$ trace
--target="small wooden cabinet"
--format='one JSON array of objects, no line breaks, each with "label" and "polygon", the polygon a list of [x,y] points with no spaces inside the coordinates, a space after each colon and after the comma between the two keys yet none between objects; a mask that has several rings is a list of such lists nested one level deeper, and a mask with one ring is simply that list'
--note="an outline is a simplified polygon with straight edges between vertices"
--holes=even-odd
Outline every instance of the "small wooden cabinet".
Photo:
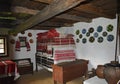
[{"label": "small wooden cabinet", "polygon": [[32,63],[30,58],[24,58],[22,59],[14,59],[13,61],[17,63],[18,71],[20,75],[27,74],[33,74],[33,63]]},{"label": "small wooden cabinet", "polygon": [[54,64],[53,67],[53,76],[54,84],[57,84],[57,82],[64,84],[66,84],[66,82],[70,81],[76,78],[84,76],[88,70],[88,61],[86,60],[77,60],[75,61],[62,63],[58,64]]}]

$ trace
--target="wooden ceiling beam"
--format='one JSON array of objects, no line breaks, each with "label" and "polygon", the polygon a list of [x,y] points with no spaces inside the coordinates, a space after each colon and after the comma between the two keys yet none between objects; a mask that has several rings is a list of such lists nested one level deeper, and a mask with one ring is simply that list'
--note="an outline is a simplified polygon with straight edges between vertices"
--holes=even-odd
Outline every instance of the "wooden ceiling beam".
[{"label": "wooden ceiling beam", "polygon": [[55,16],[56,15],[60,14],[61,13],[74,7],[82,2],[87,1],[85,0],[56,0],[53,2],[42,10],[42,11],[38,13],[34,16],[33,16],[27,20],[23,23],[19,25],[14,29],[13,28],[10,32],[9,30],[9,33],[17,33],[28,29],[37,24],[42,22]]},{"label": "wooden ceiling beam", "polygon": [[34,16],[30,18],[23,23],[19,25],[14,29],[8,32],[11,33],[17,33],[23,31],[32,27],[33,26],[46,20],[53,17],[54,16],[67,10],[74,7],[84,1],[86,0],[56,0],[53,2],[41,11]]},{"label": "wooden ceiling beam", "polygon": [[[92,13],[92,14],[95,14],[102,17],[106,17],[106,18],[115,18],[116,17],[109,13],[106,13],[107,12],[102,9],[100,7],[98,8],[99,7],[93,6],[93,4],[88,4],[88,5],[82,5],[74,9],[79,10],[79,11],[87,12],[87,13]],[[55,0],[34,0],[34,1],[44,2],[44,3],[50,4],[51,2]],[[103,1],[103,0],[102,0]],[[109,0],[110,1],[110,0]],[[111,0],[112,1],[112,0]],[[107,2],[108,2],[108,1]],[[102,6],[103,6],[103,5]]]},{"label": "wooden ceiling beam", "polygon": [[15,13],[23,13],[28,14],[35,15],[39,12],[41,12],[39,10],[27,9],[29,8],[18,6],[14,6],[10,8],[13,9],[11,11]]},{"label": "wooden ceiling beam", "polygon": [[[78,16],[74,15],[66,14],[62,14],[55,17],[56,18],[64,19],[71,20],[78,21],[91,22],[91,19]],[[34,10],[23,7],[17,6],[13,7],[12,8],[12,12],[19,13],[24,13],[28,14],[35,15],[39,12],[41,11],[37,10]]]},{"label": "wooden ceiling beam", "polygon": [[8,31],[10,31],[10,28],[1,28],[0,26],[0,34],[8,34]]},{"label": "wooden ceiling beam", "polygon": [[115,16],[114,16],[109,13],[109,14],[105,12],[107,11],[105,11],[99,7],[99,8],[95,6],[94,6],[91,4],[85,4],[87,5],[82,5],[78,7],[74,8],[75,10],[84,12],[96,15],[100,17],[113,18],[115,18]]},{"label": "wooden ceiling beam", "polygon": [[62,18],[64,19],[77,21],[90,22],[91,22],[91,19],[87,18],[81,17],[74,15],[66,14],[62,14],[58,16],[55,17],[63,19]]},{"label": "wooden ceiling beam", "polygon": [[49,4],[55,0],[33,0],[31,1],[36,1]]},{"label": "wooden ceiling beam", "polygon": [[39,26],[45,26],[43,27],[50,26],[51,27],[55,26],[56,27],[60,27],[64,25],[63,23],[53,22],[47,21],[45,22],[44,22],[40,24],[36,25]]}]

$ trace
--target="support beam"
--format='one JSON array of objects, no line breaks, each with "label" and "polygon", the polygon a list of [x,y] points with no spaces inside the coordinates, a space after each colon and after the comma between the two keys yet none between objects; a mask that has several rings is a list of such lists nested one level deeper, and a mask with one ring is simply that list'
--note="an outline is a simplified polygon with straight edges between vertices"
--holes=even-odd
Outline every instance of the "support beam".
[{"label": "support beam", "polygon": [[[76,9],[76,10],[85,12],[98,15],[98,16],[110,18],[116,18],[112,15],[109,14],[111,13],[107,14],[109,13],[105,13],[107,12],[102,9],[97,7],[97,9],[94,5],[93,7],[93,4],[89,3],[91,4],[86,5],[82,5],[74,9]],[[32,1],[37,1],[49,4],[53,1],[55,0],[34,0]]]},{"label": "support beam", "polygon": [[8,34],[8,30],[9,31],[11,30],[7,28],[0,28],[0,34],[4,35],[2,34]]},{"label": "support beam", "polygon": [[61,18],[62,19],[63,18],[64,19],[76,21],[81,21],[86,22],[90,22],[92,21],[88,18],[80,17],[75,15],[63,14],[55,17],[57,18]]},{"label": "support beam", "polygon": [[40,12],[35,15],[36,16],[33,16],[27,20],[23,23],[19,25],[14,29],[8,32],[11,33],[17,33],[28,29],[35,25],[44,21],[51,18],[56,15],[61,13],[74,7],[81,3],[82,2],[87,0],[56,0],[53,2],[45,8]]},{"label": "support beam", "polygon": [[47,21],[45,22],[44,22],[40,24],[38,24],[38,26],[49,27],[47,26],[52,27],[54,26],[55,27],[60,27],[65,25],[62,23],[60,23]]},{"label": "support beam", "polygon": [[84,12],[97,15],[98,16],[109,18],[116,18],[114,16],[107,13],[103,10],[100,8],[96,8],[98,7],[91,5],[93,4],[85,4],[87,5],[82,5],[78,7],[74,8],[75,10]]},{"label": "support beam", "polygon": [[[65,14],[61,14],[61,15],[54,17],[57,18],[64,19],[77,21],[90,22],[92,21],[88,18],[80,17],[75,15]],[[24,13],[28,14],[35,15],[39,12],[41,11],[37,10],[34,10],[23,7],[17,6],[13,7],[12,8],[12,12],[19,13]]]},{"label": "support beam", "polygon": [[31,1],[36,1],[49,4],[55,0],[33,0]]},{"label": "support beam", "polygon": [[41,12],[39,10],[27,9],[29,8],[19,6],[15,6],[10,8],[13,9],[10,11],[17,13],[23,13],[28,14],[35,15],[39,12]]}]

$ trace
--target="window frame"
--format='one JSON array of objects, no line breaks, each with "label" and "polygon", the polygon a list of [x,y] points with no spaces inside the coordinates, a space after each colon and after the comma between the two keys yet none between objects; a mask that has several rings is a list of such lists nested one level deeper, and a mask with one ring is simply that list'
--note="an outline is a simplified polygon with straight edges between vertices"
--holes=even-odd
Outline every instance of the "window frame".
[{"label": "window frame", "polygon": [[0,57],[8,57],[9,56],[8,51],[8,45],[9,47],[8,43],[8,39],[9,41],[8,35],[0,35],[0,39],[3,39],[4,41],[4,53],[0,53]]}]

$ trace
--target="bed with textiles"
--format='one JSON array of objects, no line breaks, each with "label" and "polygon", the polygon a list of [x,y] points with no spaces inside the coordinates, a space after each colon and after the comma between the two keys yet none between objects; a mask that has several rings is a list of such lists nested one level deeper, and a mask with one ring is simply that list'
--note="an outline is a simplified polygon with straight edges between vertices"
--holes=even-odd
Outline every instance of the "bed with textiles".
[{"label": "bed with textiles", "polygon": [[[72,34],[62,34],[58,32],[59,31],[52,29],[54,30],[50,30],[46,32],[40,33],[37,34],[37,44],[36,48],[37,46],[36,61],[36,65],[37,63],[36,68],[39,64],[46,67],[42,67],[45,68],[47,67],[48,70],[48,68],[52,68],[52,65],[55,64],[61,63],[64,62],[69,62],[76,61],[76,59],[75,48],[76,48],[74,39]],[[37,68],[36,70],[38,70]]]}]

